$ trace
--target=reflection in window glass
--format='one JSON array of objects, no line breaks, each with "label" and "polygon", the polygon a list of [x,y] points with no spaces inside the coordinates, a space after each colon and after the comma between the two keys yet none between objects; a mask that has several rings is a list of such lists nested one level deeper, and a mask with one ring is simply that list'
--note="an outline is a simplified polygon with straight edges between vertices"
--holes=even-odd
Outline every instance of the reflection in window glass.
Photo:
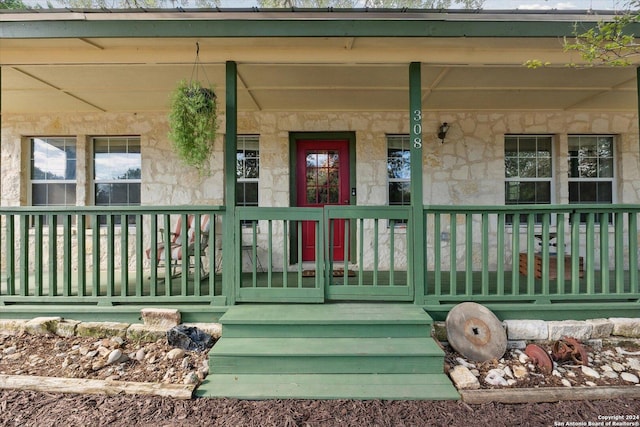
[{"label": "reflection in window glass", "polygon": [[339,202],[339,152],[330,150],[320,150],[311,152],[306,155],[306,204],[335,204]]},{"label": "reflection in window glass", "polygon": [[236,167],[236,175],[237,179],[236,190],[236,202],[237,206],[258,206],[258,183],[260,172],[259,135],[238,135],[237,140]]},{"label": "reflection in window glass", "polygon": [[[504,142],[505,150],[505,205],[550,204],[552,199],[552,181],[553,173],[552,150],[552,137],[547,135],[507,135]],[[512,222],[512,217],[507,215],[507,221]],[[537,222],[541,218],[536,218]]]},{"label": "reflection in window glass", "polygon": [[[613,136],[603,135],[571,135],[568,140],[568,165],[569,203],[605,203],[609,204],[613,202],[614,183]],[[584,221],[585,217],[580,219]]]},{"label": "reflection in window glass", "polygon": [[[397,206],[408,205],[411,203],[410,182],[411,169],[410,164],[410,139],[409,135],[387,135],[387,169],[388,191],[388,204],[391,206]],[[401,225],[407,222],[406,220],[394,220],[394,224]]]},{"label": "reflection in window glass", "polygon": [[[130,206],[141,205],[141,154],[140,139],[136,137],[99,137],[93,139],[94,160],[93,164],[94,178],[94,200],[96,206]],[[106,217],[100,217],[100,224],[106,223]],[[136,220],[131,216],[127,222],[132,223]],[[121,218],[116,217],[114,222],[119,223]]]},{"label": "reflection in window glass", "polygon": [[76,204],[76,138],[32,138],[30,142],[31,148],[30,170],[31,180],[31,202],[33,206],[67,206]]}]

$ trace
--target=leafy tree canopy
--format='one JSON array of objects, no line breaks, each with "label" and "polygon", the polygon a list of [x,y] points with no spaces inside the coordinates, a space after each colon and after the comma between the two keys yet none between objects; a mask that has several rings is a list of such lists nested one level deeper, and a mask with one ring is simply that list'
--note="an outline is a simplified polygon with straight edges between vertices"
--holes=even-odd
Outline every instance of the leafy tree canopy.
[{"label": "leafy tree canopy", "polygon": [[28,7],[20,0],[0,0],[0,9],[25,9]]}]

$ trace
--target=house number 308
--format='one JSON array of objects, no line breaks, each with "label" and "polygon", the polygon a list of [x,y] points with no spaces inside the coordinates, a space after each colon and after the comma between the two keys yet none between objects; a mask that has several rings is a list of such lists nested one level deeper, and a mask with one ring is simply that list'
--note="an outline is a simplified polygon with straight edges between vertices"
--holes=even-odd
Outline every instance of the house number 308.
[{"label": "house number 308", "polygon": [[422,115],[421,110],[413,110],[413,121],[417,123],[413,123],[413,134],[415,135],[413,139],[413,147],[416,149],[422,149],[422,124],[421,126]]}]

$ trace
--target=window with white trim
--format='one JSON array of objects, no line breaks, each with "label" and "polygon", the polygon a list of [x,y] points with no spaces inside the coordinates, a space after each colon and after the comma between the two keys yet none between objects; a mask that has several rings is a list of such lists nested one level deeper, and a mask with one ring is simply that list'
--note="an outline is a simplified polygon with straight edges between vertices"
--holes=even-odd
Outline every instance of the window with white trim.
[{"label": "window with white trim", "polygon": [[236,202],[237,206],[258,206],[258,185],[260,168],[259,139],[259,135],[238,135],[237,139],[236,172],[237,183],[236,186]]},{"label": "window with white trim", "polygon": [[30,140],[31,157],[30,161],[31,187],[31,206],[76,206],[76,158],[76,139],[63,137],[37,137]]},{"label": "window with white trim", "polygon": [[[517,205],[550,204],[552,200],[553,162],[552,157],[552,136],[546,135],[506,135],[505,140],[505,205]],[[510,223],[513,218],[507,218]],[[536,221],[541,219],[536,217]]]},{"label": "window with white trim", "polygon": [[[609,204],[613,203],[615,173],[613,152],[614,146],[614,137],[609,135],[570,135],[568,139],[568,168],[569,204]],[[581,222],[586,222],[586,215],[581,215]]]},{"label": "window with white trim", "polygon": [[[388,197],[388,204],[391,206],[401,206],[410,205],[411,201],[410,176],[411,175],[410,154],[410,139],[409,135],[387,135],[387,165]],[[396,220],[396,223],[407,223],[403,220]]]},{"label": "window with white trim", "polygon": [[[141,197],[141,150],[139,137],[95,137],[93,141],[93,150],[94,160],[93,164],[94,178],[94,200],[96,206],[131,206],[140,205]],[[101,223],[105,219],[101,217]]]}]

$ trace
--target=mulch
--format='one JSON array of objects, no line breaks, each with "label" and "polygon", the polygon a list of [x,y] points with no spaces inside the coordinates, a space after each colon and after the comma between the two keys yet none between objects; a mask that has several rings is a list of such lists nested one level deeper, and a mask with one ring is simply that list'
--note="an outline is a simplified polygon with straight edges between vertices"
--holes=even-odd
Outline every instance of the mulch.
[{"label": "mulch", "polygon": [[587,425],[604,421],[602,417],[616,417],[632,426],[639,426],[640,401],[631,399],[583,401],[566,401],[554,403],[501,404],[493,403],[470,405],[463,402],[445,401],[384,401],[324,400],[273,400],[255,401],[197,398],[187,401],[161,397],[79,395],[7,390],[0,390],[0,426],[192,426],[258,426],[262,427],[277,426],[468,426],[532,426]]}]

